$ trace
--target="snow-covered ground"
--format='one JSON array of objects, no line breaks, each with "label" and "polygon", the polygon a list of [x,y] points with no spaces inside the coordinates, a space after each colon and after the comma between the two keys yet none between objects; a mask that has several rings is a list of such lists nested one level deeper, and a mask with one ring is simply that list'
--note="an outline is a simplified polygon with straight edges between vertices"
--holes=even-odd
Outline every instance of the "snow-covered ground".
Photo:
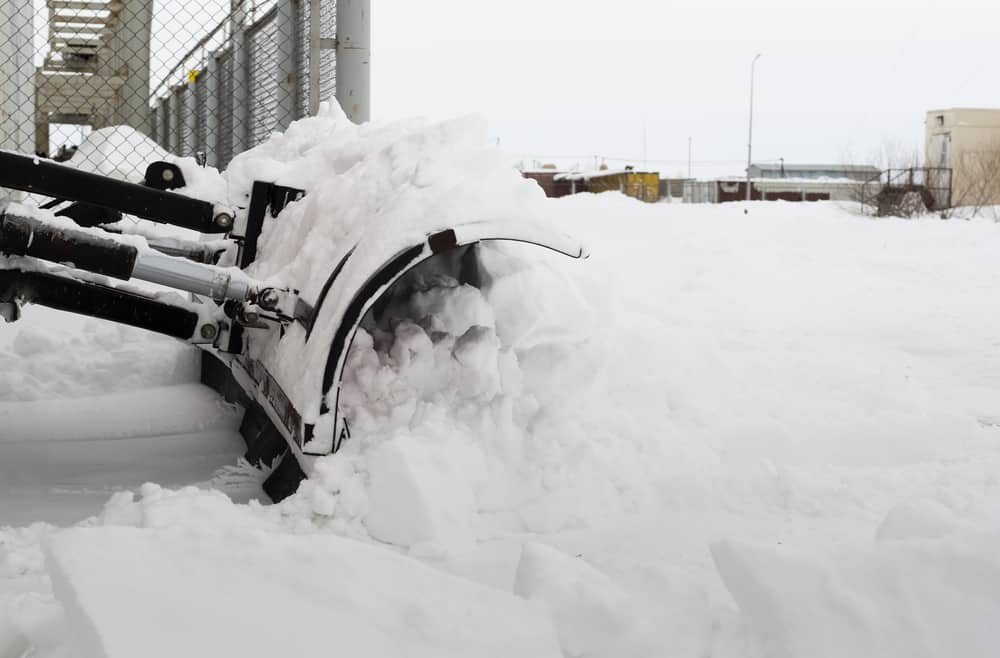
[{"label": "snow-covered ground", "polygon": [[1000,397],[999,225],[989,221],[871,220],[832,204],[649,205],[607,193],[536,202],[558,227],[588,241],[593,257],[581,263],[527,248],[486,249],[483,258],[493,280],[482,292],[443,284],[412,302],[392,327],[369,326],[353,350],[345,391],[356,434],[338,455],[323,459],[298,494],[276,506],[247,503],[257,480],[236,463],[238,414],[198,387],[193,353],[161,339],[28,308],[23,322],[0,330],[0,523],[57,522],[97,514],[77,529],[40,525],[0,530],[0,656],[269,655],[273,653],[450,656],[989,656],[1000,640]]}]

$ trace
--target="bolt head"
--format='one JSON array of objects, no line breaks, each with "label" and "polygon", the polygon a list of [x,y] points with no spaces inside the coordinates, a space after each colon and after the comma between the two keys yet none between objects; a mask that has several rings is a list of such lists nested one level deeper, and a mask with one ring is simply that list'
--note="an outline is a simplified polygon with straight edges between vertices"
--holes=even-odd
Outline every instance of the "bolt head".
[{"label": "bolt head", "polygon": [[223,228],[228,228],[232,226],[233,222],[233,217],[226,213],[218,213],[214,218],[215,223],[218,227]]},{"label": "bolt head", "polygon": [[210,324],[206,324],[201,327],[200,332],[202,338],[208,340],[214,340],[218,333],[217,326]]},{"label": "bolt head", "polygon": [[163,169],[162,176],[163,180],[169,182],[173,180],[175,176],[174,171],[170,169]]},{"label": "bolt head", "polygon": [[278,303],[279,299],[278,293],[272,289],[267,289],[260,294],[259,303],[263,308],[273,309]]}]

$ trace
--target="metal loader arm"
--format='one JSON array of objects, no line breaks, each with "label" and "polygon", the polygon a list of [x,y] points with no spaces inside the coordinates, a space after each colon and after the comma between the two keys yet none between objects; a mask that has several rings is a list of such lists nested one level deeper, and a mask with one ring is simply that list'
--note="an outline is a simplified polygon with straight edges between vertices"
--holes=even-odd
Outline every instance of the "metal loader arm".
[{"label": "metal loader arm", "polygon": [[212,203],[170,192],[94,174],[58,164],[41,158],[0,151],[0,186],[51,197],[79,202],[116,210],[152,221],[188,228],[204,233],[225,233],[232,227],[234,218],[230,212],[218,209]]}]

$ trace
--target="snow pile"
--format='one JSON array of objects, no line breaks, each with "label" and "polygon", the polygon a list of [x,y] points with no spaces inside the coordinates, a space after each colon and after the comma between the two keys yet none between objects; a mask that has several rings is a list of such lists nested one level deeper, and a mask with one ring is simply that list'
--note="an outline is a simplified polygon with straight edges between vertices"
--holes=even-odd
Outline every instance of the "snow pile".
[{"label": "snow pile", "polygon": [[147,136],[128,126],[113,126],[92,131],[84,139],[73,156],[66,164],[86,171],[141,184],[147,167],[151,162],[166,159],[167,152]]},{"label": "snow pile", "polygon": [[313,481],[305,484],[298,499],[311,499],[312,511],[337,523],[353,524],[380,541],[407,547],[436,543],[438,551],[450,544],[512,531],[552,531],[584,524],[635,506],[645,483],[635,477],[645,469],[643,462],[658,452],[655,438],[617,435],[614,416],[607,413],[606,351],[594,313],[570,281],[547,263],[527,260],[533,250],[517,249],[514,256],[501,247],[481,246],[480,255],[491,282],[481,290],[442,278],[384,312],[377,326],[369,315],[351,347],[340,397],[341,408],[350,422],[352,436],[337,455],[319,460]]},{"label": "snow pile", "polygon": [[412,236],[417,242],[425,237],[429,228],[445,228],[456,222],[500,220],[542,220],[545,216],[545,197],[535,184],[521,179],[499,150],[486,147],[486,122],[474,116],[438,123],[415,119],[359,125],[351,123],[336,104],[323,104],[319,115],[294,122],[284,134],[274,134],[267,142],[234,158],[225,173],[229,188],[229,202],[246,207],[254,180],[269,181],[306,190],[308,196],[282,213],[279,221],[266,222],[259,244],[259,257],[250,272],[261,279],[274,278],[302,291],[306,298],[315,299],[338,256],[354,246],[362,232],[396,243]]}]

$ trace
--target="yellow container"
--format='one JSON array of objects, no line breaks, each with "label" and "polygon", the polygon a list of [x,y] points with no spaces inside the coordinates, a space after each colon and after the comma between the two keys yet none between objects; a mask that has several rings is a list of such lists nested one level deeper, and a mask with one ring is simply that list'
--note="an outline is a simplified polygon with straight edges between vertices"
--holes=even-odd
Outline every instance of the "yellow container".
[{"label": "yellow container", "polygon": [[659,201],[659,174],[655,172],[630,172],[612,173],[591,178],[589,182],[589,191],[596,193],[616,191],[646,202],[653,203]]}]

